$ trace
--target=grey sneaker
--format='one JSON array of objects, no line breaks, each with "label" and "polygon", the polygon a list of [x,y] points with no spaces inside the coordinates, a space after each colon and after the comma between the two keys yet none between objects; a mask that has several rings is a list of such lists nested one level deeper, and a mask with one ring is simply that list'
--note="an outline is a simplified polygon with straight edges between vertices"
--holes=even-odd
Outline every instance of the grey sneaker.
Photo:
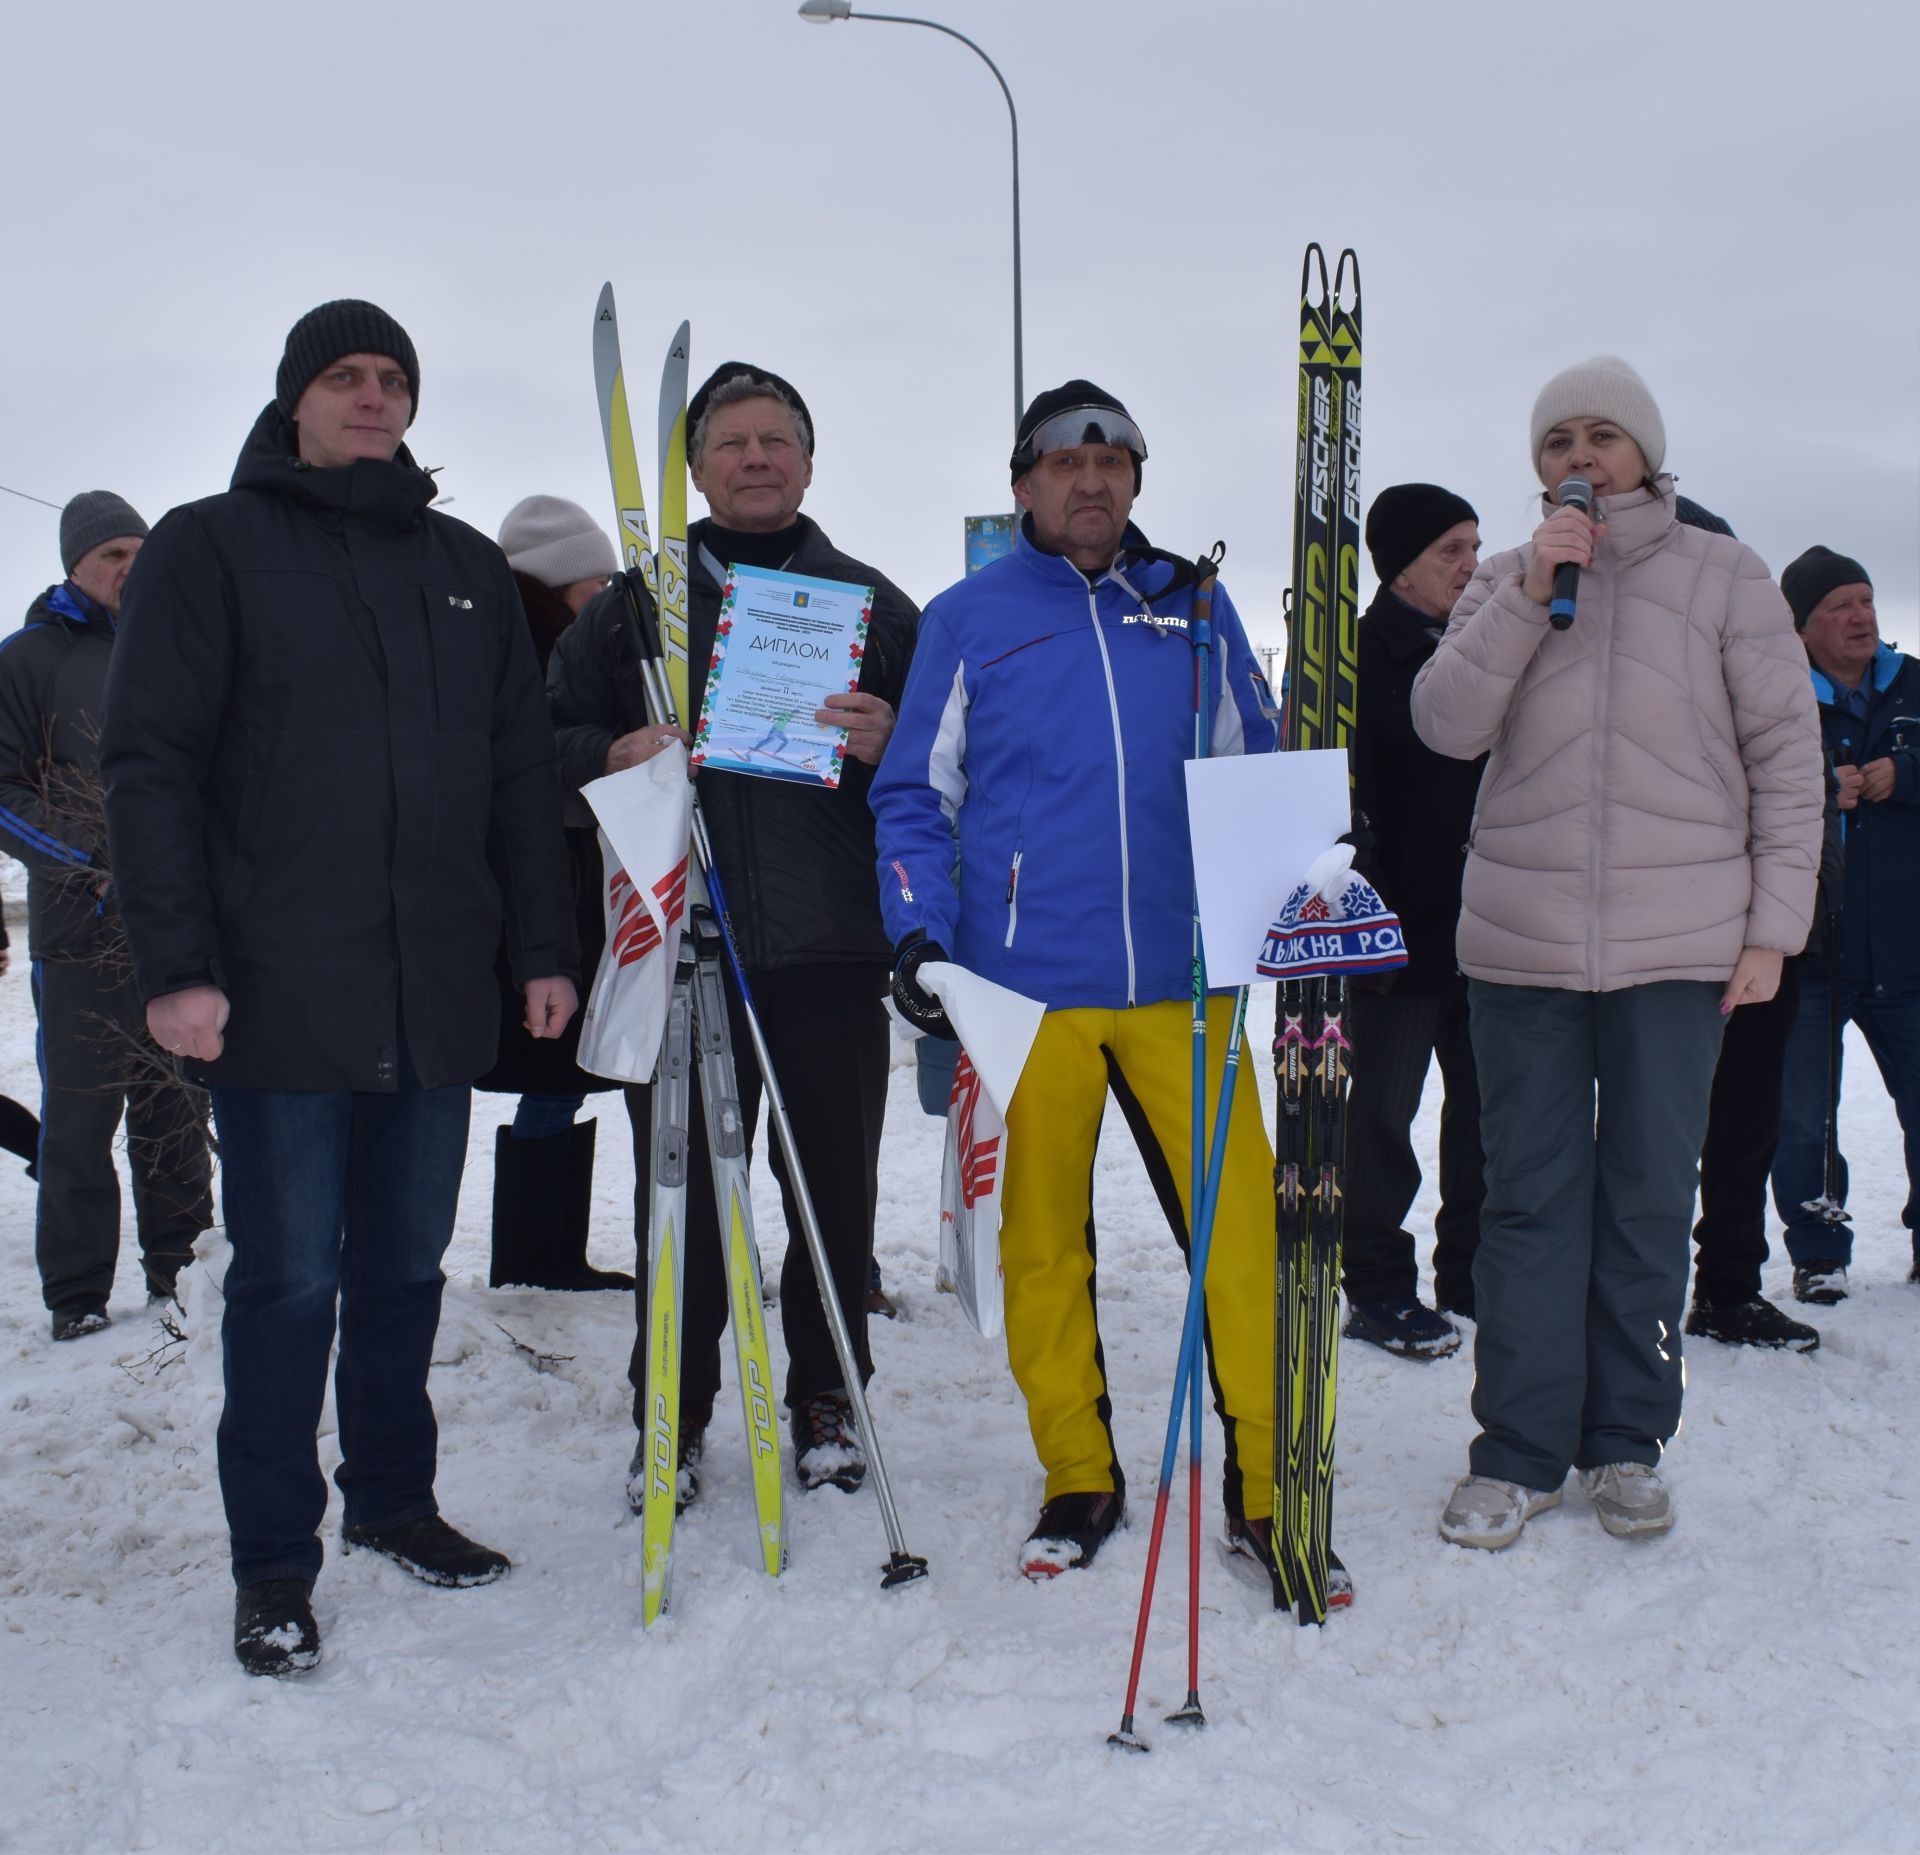
[{"label": "grey sneaker", "polygon": [[1600,1524],[1612,1535],[1622,1538],[1664,1532],[1674,1524],[1675,1516],[1668,1491],[1657,1469],[1641,1463],[1616,1463],[1581,1472],[1582,1487],[1591,1495]]},{"label": "grey sneaker", "polygon": [[1439,1520],[1439,1533],[1448,1542],[1477,1549],[1499,1550],[1513,1543],[1531,1517],[1561,1504],[1562,1489],[1540,1490],[1509,1481],[1469,1474],[1458,1480]]}]

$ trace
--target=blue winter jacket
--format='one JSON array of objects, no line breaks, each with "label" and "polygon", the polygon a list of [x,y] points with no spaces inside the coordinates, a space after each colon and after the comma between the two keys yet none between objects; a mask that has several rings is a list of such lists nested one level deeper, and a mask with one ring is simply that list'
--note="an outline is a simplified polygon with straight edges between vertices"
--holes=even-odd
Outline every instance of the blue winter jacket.
[{"label": "blue winter jacket", "polygon": [[[1119,562],[1092,582],[1066,559],[1037,549],[1023,533],[1013,552],[944,592],[926,608],[894,733],[872,788],[883,916],[894,942],[920,929],[967,969],[1059,1008],[1141,1005],[1190,994],[1192,870],[1182,766],[1194,749],[1196,683],[1189,634],[1193,579],[1150,553],[1132,529]],[[1270,693],[1229,598],[1215,587],[1210,753],[1272,752],[1278,738]]]},{"label": "blue winter jacket", "polygon": [[[1842,812],[1845,848],[1844,904],[1841,923],[1845,979],[1873,993],[1920,986],[1920,812],[1920,724],[1896,731],[1896,718],[1920,722],[1920,662],[1882,642],[1867,674],[1868,714],[1864,725],[1848,711],[1831,679],[1815,667],[1812,673],[1825,745],[1836,763],[1860,766],[1890,756],[1895,768],[1894,790],[1888,799]],[[1895,747],[1896,733],[1904,739],[1904,747]]]}]

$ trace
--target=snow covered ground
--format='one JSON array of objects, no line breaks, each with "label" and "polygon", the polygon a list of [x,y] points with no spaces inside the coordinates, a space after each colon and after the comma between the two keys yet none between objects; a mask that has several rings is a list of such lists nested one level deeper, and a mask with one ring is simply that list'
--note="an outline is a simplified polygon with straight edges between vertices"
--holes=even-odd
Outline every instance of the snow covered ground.
[{"label": "snow covered ground", "polygon": [[[494,1100],[481,1097],[432,1388],[443,1428],[439,1493],[447,1515],[514,1556],[513,1576],[483,1591],[439,1593],[366,1556],[330,1559],[316,1594],[326,1659],[302,1681],[249,1681],[230,1657],[231,1595],[214,1461],[219,1359],[206,1278],[188,1296],[189,1343],[167,1346],[125,1253],[109,1334],[50,1346],[31,1260],[32,1187],[7,1163],[0,1188],[0,1848],[27,1850],[735,1851],[1346,1850],[1884,1850],[1915,1847],[1911,1754],[1920,1726],[1914,1627],[1920,1291],[1906,1286],[1897,1128],[1861,1049],[1848,1116],[1859,1240],[1853,1300],[1821,1318],[1826,1345],[1811,1358],[1695,1350],[1684,1433],[1667,1459],[1682,1519],[1667,1540],[1631,1545],[1605,1536],[1577,1488],[1504,1556],[1448,1548],[1433,1523],[1469,1440],[1470,1358],[1414,1366],[1349,1343],[1342,1359],[1338,1541],[1360,1587],[1356,1608],[1321,1633],[1277,1616],[1208,1551],[1199,1734],[1158,1723],[1184,1692],[1184,1575],[1163,1576],[1141,1707],[1153,1755],[1113,1754],[1182,1292],[1181,1267],[1123,1135],[1109,1139],[1099,1169],[1104,1334],[1135,1518],[1091,1572],[1032,1588],[1012,1568],[1041,1487],[1005,1361],[931,1285],[939,1135],[896,1070],[878,1244],[904,1319],[876,1324],[874,1406],[910,1544],[933,1562],[925,1585],[882,1593],[883,1534],[871,1493],[791,1495],[791,1571],[774,1584],[755,1572],[745,1459],[723,1403],[700,1501],[679,1529],[672,1614],[650,1635],[639,1630],[638,1529],[626,1512],[628,1306],[621,1298],[490,1291],[484,1286]],[[630,1185],[621,1112],[603,1110],[597,1260],[621,1258]],[[26,979],[0,980],[0,1091],[36,1099]],[[770,1274],[783,1237],[775,1202],[758,1203]]]}]

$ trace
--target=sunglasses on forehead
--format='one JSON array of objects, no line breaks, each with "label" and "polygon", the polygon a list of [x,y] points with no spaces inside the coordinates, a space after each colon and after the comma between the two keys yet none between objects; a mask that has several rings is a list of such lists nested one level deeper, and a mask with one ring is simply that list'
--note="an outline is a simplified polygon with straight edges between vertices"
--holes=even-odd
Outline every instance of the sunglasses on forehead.
[{"label": "sunglasses on forehead", "polygon": [[1015,464],[1028,469],[1041,455],[1086,444],[1106,444],[1126,450],[1142,461],[1148,456],[1144,437],[1131,419],[1107,406],[1070,407],[1046,419],[1028,436],[1015,455]]}]

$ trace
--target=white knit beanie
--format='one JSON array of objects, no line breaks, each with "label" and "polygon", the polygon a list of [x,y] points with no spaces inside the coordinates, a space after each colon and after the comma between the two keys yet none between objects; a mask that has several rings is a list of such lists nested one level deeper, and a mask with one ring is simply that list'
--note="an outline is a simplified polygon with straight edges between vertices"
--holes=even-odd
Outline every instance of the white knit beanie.
[{"label": "white knit beanie", "polygon": [[1611,420],[1636,442],[1644,457],[1649,475],[1657,476],[1663,466],[1666,440],[1661,413],[1644,381],[1630,365],[1616,356],[1601,355],[1566,369],[1548,381],[1535,402],[1531,422],[1531,458],[1538,474],[1545,440],[1552,427],[1572,417]]},{"label": "white knit beanie", "polygon": [[581,580],[614,577],[620,568],[611,541],[590,515],[577,504],[556,496],[534,495],[523,499],[506,514],[497,538],[512,568],[551,588],[560,589]]}]

